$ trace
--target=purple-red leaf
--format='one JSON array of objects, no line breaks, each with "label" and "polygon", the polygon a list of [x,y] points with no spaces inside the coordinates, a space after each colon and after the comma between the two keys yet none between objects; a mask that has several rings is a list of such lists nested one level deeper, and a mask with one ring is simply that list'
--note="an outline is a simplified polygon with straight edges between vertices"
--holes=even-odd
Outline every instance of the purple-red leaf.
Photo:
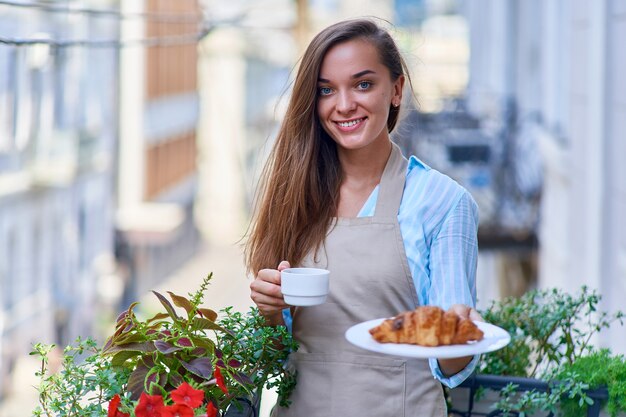
[{"label": "purple-red leaf", "polygon": [[130,376],[128,380],[127,388],[131,395],[131,399],[134,400],[140,399],[139,398],[144,389],[144,382],[147,375],[149,371],[149,368],[143,364],[138,364],[137,366]]},{"label": "purple-red leaf", "polygon": [[190,339],[185,337],[182,337],[175,341],[176,345],[183,347],[193,347],[193,345]]},{"label": "purple-red leaf", "polygon": [[164,354],[167,354],[175,352],[181,350],[182,348],[171,344],[167,342],[158,340],[153,343],[158,351]]},{"label": "purple-red leaf", "polygon": [[159,393],[159,391],[154,391],[155,387],[161,385],[161,381],[166,379],[166,375],[158,373],[156,370],[150,370],[146,376],[144,383],[144,389],[148,392],[153,395]]},{"label": "purple-red leaf", "polygon": [[238,382],[243,385],[251,385],[254,383],[253,382],[250,377],[249,377],[245,374],[241,372],[234,372],[232,375],[233,379],[234,379]]},{"label": "purple-red leaf", "polygon": [[121,321],[125,320],[128,315],[128,311],[122,311],[118,316],[116,320],[116,323],[120,323]]},{"label": "purple-red leaf", "polygon": [[159,293],[155,291],[152,291],[159,300],[166,310],[172,319],[177,321],[180,320],[179,316],[177,315],[175,310],[174,308],[171,304],[164,296]]},{"label": "purple-red leaf", "polygon": [[189,362],[180,361],[183,367],[188,371],[198,376],[208,380],[212,378],[212,374],[213,370],[211,362],[209,358],[196,358]]},{"label": "purple-red leaf", "polygon": [[228,366],[233,368],[237,368],[241,366],[241,362],[235,359],[230,359],[228,362]]},{"label": "purple-red leaf", "polygon": [[206,349],[201,347],[197,347],[199,348],[194,349],[191,354],[195,357],[205,356],[206,354]]}]

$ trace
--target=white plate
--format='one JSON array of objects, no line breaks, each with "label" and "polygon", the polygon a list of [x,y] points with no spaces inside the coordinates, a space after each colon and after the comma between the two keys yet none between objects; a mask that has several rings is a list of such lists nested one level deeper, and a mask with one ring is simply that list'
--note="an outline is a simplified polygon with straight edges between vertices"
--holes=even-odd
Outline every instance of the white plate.
[{"label": "white plate", "polygon": [[475,324],[484,332],[484,336],[483,340],[462,345],[452,345],[432,347],[427,347],[409,344],[385,343],[380,343],[375,340],[368,331],[378,325],[385,319],[381,318],[360,323],[349,328],[345,334],[346,339],[351,343],[361,348],[380,353],[404,357],[419,358],[451,358],[467,356],[494,351],[505,347],[510,341],[510,335],[503,329],[497,326],[483,322],[475,321]]}]

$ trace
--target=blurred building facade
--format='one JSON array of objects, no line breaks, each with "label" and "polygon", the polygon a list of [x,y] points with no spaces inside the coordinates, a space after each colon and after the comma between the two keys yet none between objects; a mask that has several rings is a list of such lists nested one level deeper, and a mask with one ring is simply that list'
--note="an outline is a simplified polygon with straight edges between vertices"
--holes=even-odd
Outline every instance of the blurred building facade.
[{"label": "blurred building facade", "polygon": [[[517,189],[521,192],[541,194],[541,201],[537,231],[539,242],[539,287],[560,287],[575,293],[583,284],[600,291],[603,298],[602,309],[610,311],[624,310],[623,301],[626,297],[626,222],[623,215],[626,211],[626,167],[620,159],[626,152],[623,133],[626,128],[626,83],[622,75],[626,70],[626,54],[621,46],[626,39],[626,2],[614,0],[593,2],[558,0],[546,2],[540,0],[508,1],[468,0],[463,3],[470,30],[471,51],[468,102],[470,113],[476,116],[487,129],[496,129],[504,125],[512,126],[512,165]],[[626,332],[617,326],[597,340],[598,345],[620,353],[626,352]]]},{"label": "blurred building facade", "polygon": [[139,295],[147,291],[193,255],[199,243],[199,235],[192,218],[197,186],[196,151],[196,131],[200,109],[197,81],[198,52],[197,45],[203,27],[200,6],[197,0],[148,0],[141,2],[127,0],[121,2],[121,13],[128,15],[146,15],[146,19],[124,19],[121,24],[121,39],[137,39],[156,40],[155,44],[130,44],[120,50],[120,127],[117,182],[116,233],[116,255],[126,272],[122,274],[124,292],[122,304],[128,305]]},{"label": "blurred building facade", "polygon": [[[117,53],[114,49],[46,44],[45,40],[94,39],[116,39],[119,25],[116,20],[49,12],[44,10],[0,6],[0,37],[17,41],[0,46],[0,397],[16,356],[29,353],[33,341],[63,344],[80,334],[91,334],[97,306],[97,277],[112,263],[113,233],[113,216],[111,197],[114,187],[114,169],[118,116],[116,107],[118,78]],[[43,43],[29,44],[29,39],[40,39]],[[113,2],[102,1],[98,4],[112,6]]]},{"label": "blurred building facade", "polygon": [[204,34],[202,14],[197,0],[159,0],[133,1],[85,0],[72,2],[72,8],[51,3],[0,5],[0,179],[0,398],[10,383],[9,375],[16,359],[29,353],[33,342],[54,343],[63,347],[79,336],[97,336],[98,324],[106,308],[118,309],[144,293],[194,254],[199,242],[192,214],[196,190],[196,128],[200,108],[197,90],[197,40]]}]

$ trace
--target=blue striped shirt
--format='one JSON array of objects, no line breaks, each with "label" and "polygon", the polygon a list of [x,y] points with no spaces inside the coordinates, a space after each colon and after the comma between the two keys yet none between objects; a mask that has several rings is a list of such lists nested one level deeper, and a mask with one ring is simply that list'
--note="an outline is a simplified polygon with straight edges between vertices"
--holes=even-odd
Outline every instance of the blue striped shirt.
[{"label": "blue striped shirt", "polygon": [[[447,310],[452,304],[464,304],[475,307],[476,291],[475,285],[478,248],[477,243],[478,209],[474,200],[464,188],[447,176],[429,167],[412,155],[409,161],[405,187],[398,214],[398,219],[408,261],[420,305],[435,305]],[[479,356],[475,356],[465,369],[447,378],[442,374],[436,359],[428,359],[434,377],[446,385],[452,388],[458,385],[472,373],[476,366]],[[359,217],[374,216],[379,187],[377,185],[359,213]],[[288,308],[283,313],[287,326],[291,327],[292,321]]]}]

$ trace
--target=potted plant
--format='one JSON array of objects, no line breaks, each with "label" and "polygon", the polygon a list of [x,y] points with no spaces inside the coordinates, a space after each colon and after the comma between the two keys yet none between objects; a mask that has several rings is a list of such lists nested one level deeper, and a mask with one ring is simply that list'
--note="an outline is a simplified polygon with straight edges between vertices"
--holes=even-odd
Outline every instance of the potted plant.
[{"label": "potted plant", "polygon": [[39,389],[40,405],[32,414],[36,416],[70,416],[74,417],[99,416],[117,417],[222,416],[236,413],[254,400],[263,387],[277,388],[281,405],[288,406],[288,397],[295,385],[295,377],[283,365],[289,352],[297,349],[297,345],[285,327],[264,326],[264,319],[255,308],[244,314],[227,308],[218,313],[202,306],[204,294],[212,275],[208,275],[198,291],[186,297],[169,292],[169,299],[161,294],[153,292],[165,310],[147,319],[140,319],[134,311],[138,303],[133,304],[117,318],[114,332],[100,348],[92,339],[78,339],[75,345],[65,347],[60,373],[49,373],[49,355],[52,345],[35,344],[32,354],[40,356],[42,365],[37,375],[40,379]]},{"label": "potted plant", "polygon": [[[592,346],[593,337],[600,331],[616,323],[623,323],[623,312],[611,313],[597,311],[601,296],[585,287],[574,296],[558,289],[533,290],[518,298],[511,297],[493,303],[481,313],[485,320],[507,330],[511,336],[511,343],[502,350],[483,355],[476,374],[467,380],[458,388],[450,391],[452,415],[491,415],[540,416],[557,414],[569,417],[589,415],[597,415],[602,407],[613,417],[626,412],[626,359],[621,355],[614,355],[606,349],[598,350]],[[488,407],[478,401],[487,398]]]}]

